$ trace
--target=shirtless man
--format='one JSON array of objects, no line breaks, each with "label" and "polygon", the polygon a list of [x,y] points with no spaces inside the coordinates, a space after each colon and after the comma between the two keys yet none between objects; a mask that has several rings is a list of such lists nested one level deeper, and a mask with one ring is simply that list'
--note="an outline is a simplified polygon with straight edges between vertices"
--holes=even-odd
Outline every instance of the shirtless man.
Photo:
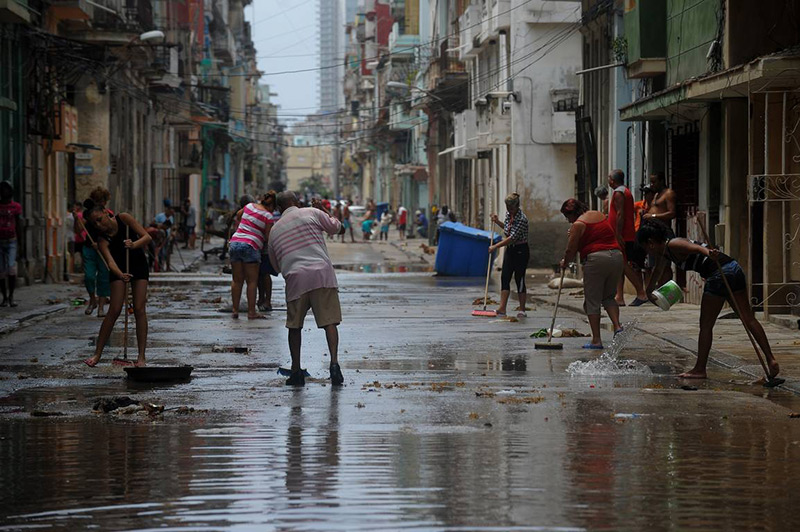
[{"label": "shirtless man", "polygon": [[674,191],[666,186],[665,177],[663,172],[655,172],[650,175],[649,179],[651,188],[655,193],[654,198],[644,218],[653,218],[658,219],[668,224],[676,217],[676,195]]}]

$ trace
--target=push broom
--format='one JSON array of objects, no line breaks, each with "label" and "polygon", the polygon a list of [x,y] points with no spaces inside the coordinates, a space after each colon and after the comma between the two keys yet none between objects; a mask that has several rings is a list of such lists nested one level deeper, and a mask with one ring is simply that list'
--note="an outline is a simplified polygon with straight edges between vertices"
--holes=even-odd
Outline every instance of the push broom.
[{"label": "push broom", "polygon": [[559,343],[552,343],[552,336],[558,309],[566,268],[562,268],[562,271],[559,284],[555,306],[550,328],[548,332],[548,338],[546,343],[539,342],[534,345],[534,349],[543,349],[558,350],[563,349],[563,344]]},{"label": "push broom", "polygon": [[[751,330],[739,311],[738,306],[731,287],[722,269],[722,267],[717,257],[712,257],[716,265],[728,293],[731,305],[734,311],[739,318],[745,330],[762,368],[765,374],[765,379],[764,386],[771,388],[778,386],[785,383],[785,379],[777,377],[770,377],[768,369],[764,357],[759,348]],[[710,241],[703,223],[698,218],[698,224],[702,230],[705,241],[710,245]]]},{"label": "push broom", "polygon": [[[492,257],[488,255],[487,264],[487,268],[485,286],[484,304],[482,309],[476,309],[472,311],[472,316],[487,317],[496,317],[498,313],[494,310],[487,310],[488,298],[488,287],[491,270],[492,261]],[[492,245],[494,236],[493,231],[490,240],[490,246]]]},{"label": "push broom", "polygon": [[[124,302],[123,306],[124,318],[123,345],[123,359],[116,357],[112,360],[112,364],[118,366],[131,366],[135,365],[132,361],[128,360],[128,327],[129,319],[128,288],[129,282],[124,282]],[[130,269],[129,261],[130,263],[130,248],[126,247],[125,251],[126,257],[125,273],[128,274]],[[129,240],[129,228],[126,224],[126,240]]]}]

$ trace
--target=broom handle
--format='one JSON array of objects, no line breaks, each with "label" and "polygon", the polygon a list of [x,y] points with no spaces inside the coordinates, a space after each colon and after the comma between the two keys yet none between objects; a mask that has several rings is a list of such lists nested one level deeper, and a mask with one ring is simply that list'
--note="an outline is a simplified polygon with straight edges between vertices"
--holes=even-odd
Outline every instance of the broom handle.
[{"label": "broom handle", "polygon": [[[742,324],[753,347],[763,370],[768,381],[772,380],[762,354],[748,326],[745,322],[740,312],[732,290],[724,273],[718,258],[712,257],[716,265],[730,298],[730,303]],[[710,246],[710,241],[703,223],[698,219],[698,224],[708,245]]]},{"label": "broom handle", "polygon": [[[488,258],[487,265],[487,271],[485,285],[485,293],[483,309],[485,311],[487,307],[488,301],[488,287],[491,268],[492,260],[491,253]],[[490,247],[493,243],[493,230],[492,232],[490,242]]]},{"label": "broom handle", "polygon": [[547,343],[550,343],[552,338],[553,330],[556,318],[559,305],[561,292],[563,284],[566,268],[562,268],[561,276],[557,294],[557,298],[551,323],[551,326],[548,333],[548,338]]},{"label": "broom handle", "polygon": [[[93,247],[97,245],[96,243],[87,229],[81,218],[75,218],[81,225],[89,240]],[[104,257],[98,247],[96,251],[101,260],[106,268],[106,269],[110,271],[110,269]]]},{"label": "broom handle", "polygon": [[[123,307],[124,317],[124,341],[123,356],[127,361],[128,337],[128,323],[129,319],[128,306],[128,286],[129,282],[124,282],[124,303]],[[125,274],[129,274],[129,249],[126,245],[125,250],[126,257]],[[129,228],[126,224],[126,240],[129,240]]]}]

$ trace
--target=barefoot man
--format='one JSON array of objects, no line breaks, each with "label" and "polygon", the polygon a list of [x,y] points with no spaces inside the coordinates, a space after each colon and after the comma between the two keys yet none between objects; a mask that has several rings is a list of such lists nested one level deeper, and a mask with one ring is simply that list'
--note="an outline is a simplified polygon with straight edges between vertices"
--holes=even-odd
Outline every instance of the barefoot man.
[{"label": "barefoot man", "polygon": [[[669,226],[676,217],[676,207],[677,195],[673,190],[667,187],[664,173],[659,171],[651,174],[649,178],[650,182],[650,188],[655,195],[650,203],[648,210],[642,215],[642,220],[649,219],[659,220]],[[672,272],[670,268],[665,268],[660,278],[653,281],[647,281],[648,283],[655,282],[659,287],[672,278]]]},{"label": "barefoot man", "polygon": [[268,243],[268,251],[273,267],[284,276],[287,306],[286,326],[289,330],[288,339],[292,361],[291,374],[285,384],[289,386],[305,386],[305,380],[301,365],[302,328],[308,309],[312,310],[318,328],[324,329],[330,353],[330,377],[333,385],[341,385],[344,380],[338,361],[338,325],[341,321],[341,312],[336,275],[327,251],[323,233],[332,235],[343,234],[343,225],[327,211],[319,199],[312,200],[312,208],[299,208],[299,202],[293,191],[284,191],[277,195],[277,205],[282,215],[272,228]]},{"label": "barefoot man", "polygon": [[[640,306],[648,301],[641,276],[632,266],[640,270],[644,267],[645,251],[635,243],[636,234],[634,226],[634,204],[633,197],[629,189],[624,186],[624,171],[617,169],[611,172],[608,177],[608,183],[613,192],[609,204],[609,221],[616,234],[626,260],[624,271],[625,277],[629,279],[636,291],[637,296],[630,306]],[[616,299],[618,305],[624,306],[624,278],[619,281]]]}]

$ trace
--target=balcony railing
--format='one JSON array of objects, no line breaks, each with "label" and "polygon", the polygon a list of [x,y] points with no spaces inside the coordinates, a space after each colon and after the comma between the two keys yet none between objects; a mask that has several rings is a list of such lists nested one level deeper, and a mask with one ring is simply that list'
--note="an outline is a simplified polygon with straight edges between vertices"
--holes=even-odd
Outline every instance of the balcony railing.
[{"label": "balcony railing", "polygon": [[136,33],[150,30],[154,28],[153,10],[151,0],[101,0],[97,3],[109,9],[94,9],[94,25],[99,29]]}]

